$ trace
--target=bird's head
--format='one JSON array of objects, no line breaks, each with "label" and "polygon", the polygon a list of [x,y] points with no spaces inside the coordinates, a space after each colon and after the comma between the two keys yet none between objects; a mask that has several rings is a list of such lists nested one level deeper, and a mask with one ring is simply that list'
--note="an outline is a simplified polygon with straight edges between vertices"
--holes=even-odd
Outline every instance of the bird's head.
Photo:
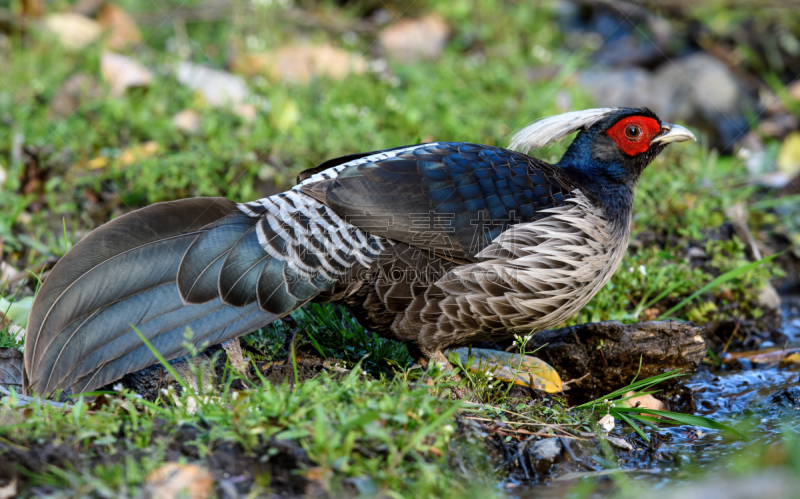
[{"label": "bird's head", "polygon": [[622,184],[632,187],[648,164],[670,143],[696,139],[690,131],[683,127],[662,122],[653,112],[645,108],[605,108],[573,112],[551,117],[535,122],[516,134],[510,147],[523,152],[546,146],[563,139],[572,132],[580,132],[557,165],[591,182],[599,182],[607,185]]}]

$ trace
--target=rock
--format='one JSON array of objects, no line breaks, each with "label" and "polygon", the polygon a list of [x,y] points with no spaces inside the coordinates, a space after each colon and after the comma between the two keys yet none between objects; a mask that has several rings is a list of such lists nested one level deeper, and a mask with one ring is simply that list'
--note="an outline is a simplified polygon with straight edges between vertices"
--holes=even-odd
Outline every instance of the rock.
[{"label": "rock", "polygon": [[606,415],[599,419],[598,423],[602,430],[607,433],[614,429],[616,422],[614,417],[610,414],[606,414]]},{"label": "rock", "polygon": [[208,104],[214,107],[233,106],[244,104],[250,96],[250,91],[245,81],[240,77],[224,71],[217,70],[187,62],[179,62],[175,71],[176,77],[179,83],[200,93]]},{"label": "rock", "polygon": [[378,41],[381,48],[388,58],[404,62],[412,62],[424,59],[433,60],[437,59],[441,56],[451,30],[439,15],[428,15],[418,19],[410,19],[402,20],[392,25],[380,34]]},{"label": "rock", "polygon": [[665,62],[652,72],[639,68],[587,70],[578,75],[579,85],[588,92],[599,106],[619,106],[636,107],[645,106],[653,110],[663,121],[686,123],[692,126],[706,129],[710,134],[714,145],[724,151],[730,151],[735,141],[744,135],[748,128],[747,112],[755,108],[755,101],[744,89],[732,72],[722,62],[705,53],[697,53],[689,56]]},{"label": "rock", "polygon": [[88,73],[82,72],[71,75],[58,89],[52,99],[50,105],[49,114],[51,119],[59,119],[64,120],[71,116],[82,104],[91,99],[97,92],[98,84],[95,78]]},{"label": "rock", "polygon": [[55,35],[64,46],[71,49],[79,50],[89,45],[98,39],[102,32],[102,27],[98,22],[77,13],[66,12],[52,14],[46,17],[43,22],[44,29]]},{"label": "rock", "polygon": [[173,125],[179,130],[192,134],[198,133],[201,129],[201,115],[196,111],[187,109],[182,111],[181,111],[174,116],[172,120]]},{"label": "rock", "polygon": [[122,96],[128,88],[146,86],[150,84],[153,78],[153,74],[147,68],[137,61],[127,56],[111,52],[104,52],[101,57],[101,73],[103,77],[110,85],[112,92],[115,96]]},{"label": "rock", "polygon": [[213,496],[213,479],[210,471],[193,464],[182,464],[174,462],[168,462],[149,474],[145,482],[146,497],[153,499],[175,499],[179,498],[196,499],[205,499]]},{"label": "rock", "polygon": [[606,440],[614,447],[621,450],[628,451],[632,451],[633,447],[630,443],[625,440],[621,438],[610,436],[605,436]]},{"label": "rock", "polygon": [[536,351],[536,355],[556,369],[570,389],[566,393],[570,403],[579,403],[599,397],[628,385],[638,373],[640,358],[642,363],[638,379],[644,379],[675,369],[690,373],[697,370],[706,352],[703,328],[693,323],[672,321],[646,322],[624,325],[615,321],[582,324],[560,329],[543,331],[535,334],[527,347]]},{"label": "rock", "polygon": [[779,310],[781,305],[781,299],[780,295],[777,291],[771,284],[767,283],[758,293],[758,305],[766,309],[773,310]]},{"label": "rock", "polygon": [[139,44],[142,40],[142,35],[132,17],[124,10],[118,6],[112,3],[104,2],[100,8],[97,14],[98,21],[101,27],[106,31],[107,35],[104,41],[106,47],[113,50],[122,50],[130,46]]},{"label": "rock", "polygon": [[271,76],[285,81],[305,83],[316,77],[327,77],[335,80],[351,73],[359,74],[364,72],[366,68],[365,60],[359,55],[327,45],[287,45],[266,53],[246,55],[236,62],[235,66],[237,71],[249,74],[264,72]]},{"label": "rock", "polygon": [[534,466],[540,475],[546,473],[553,465],[561,453],[563,448],[559,438],[546,438],[535,442],[531,445],[530,452],[535,459]]}]

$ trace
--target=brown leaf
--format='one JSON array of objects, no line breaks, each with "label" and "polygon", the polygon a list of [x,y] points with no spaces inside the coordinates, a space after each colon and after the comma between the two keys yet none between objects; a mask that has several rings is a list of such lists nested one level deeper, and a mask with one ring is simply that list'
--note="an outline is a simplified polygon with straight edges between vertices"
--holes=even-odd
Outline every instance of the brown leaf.
[{"label": "brown leaf", "polygon": [[9,483],[3,486],[0,486],[0,499],[6,499],[13,498],[17,497],[17,483],[16,479],[12,478]]},{"label": "brown leaf", "polygon": [[202,499],[212,497],[213,491],[213,479],[209,471],[196,465],[171,462],[163,465],[148,476],[145,483],[145,488],[150,499],[176,499],[180,497],[186,497],[192,499]]},{"label": "brown leaf", "polygon": [[22,17],[29,19],[39,19],[43,16],[45,11],[45,7],[44,0],[21,0],[21,13]]},{"label": "brown leaf", "polygon": [[97,91],[98,85],[94,77],[87,73],[82,72],[71,75],[57,90],[51,101],[49,113],[51,119],[65,119],[71,116],[82,105],[87,101],[93,98]]},{"label": "brown leaf", "polygon": [[350,73],[360,74],[366,70],[365,60],[360,56],[328,45],[287,45],[265,53],[246,55],[235,61],[234,66],[236,70],[247,74],[266,73],[270,76],[287,81],[305,83],[316,77],[340,78]]},{"label": "brown leaf", "polygon": [[400,21],[383,31],[379,37],[379,42],[384,52],[389,58],[405,62],[411,62],[423,59],[438,59],[441,55],[451,30],[439,15],[429,15],[418,19],[408,19]]},{"label": "brown leaf", "polygon": [[15,348],[0,348],[0,386],[7,388],[13,386],[18,393],[21,393],[23,361],[23,356],[21,352]]},{"label": "brown leaf", "polygon": [[800,101],[800,81],[799,81],[792,83],[788,89],[789,94],[792,99],[796,101]]},{"label": "brown leaf", "polygon": [[173,124],[177,129],[191,134],[198,133],[201,129],[201,115],[196,111],[187,109],[182,111],[181,111],[174,116],[172,120]]},{"label": "brown leaf", "polygon": [[[626,401],[629,406],[649,409],[665,411],[666,407],[664,403],[651,395],[649,394],[631,398]],[[635,396],[636,392],[631,391],[626,393],[625,397],[630,397]]]},{"label": "brown leaf", "polygon": [[105,2],[101,7],[97,15],[99,24],[107,31],[107,36],[104,42],[105,46],[113,50],[122,50],[127,47],[141,43],[142,39],[141,33],[132,17],[124,10],[118,6],[109,2]]},{"label": "brown leaf", "polygon": [[43,25],[45,29],[55,35],[58,40],[65,46],[70,49],[79,50],[93,43],[102,34],[102,28],[98,22],[89,18],[76,13],[67,12],[51,14],[44,19]]},{"label": "brown leaf", "polygon": [[115,96],[122,96],[127,88],[149,85],[153,78],[153,74],[147,68],[137,61],[129,57],[111,52],[104,52],[101,57],[101,73],[104,79],[110,84],[112,92]]}]

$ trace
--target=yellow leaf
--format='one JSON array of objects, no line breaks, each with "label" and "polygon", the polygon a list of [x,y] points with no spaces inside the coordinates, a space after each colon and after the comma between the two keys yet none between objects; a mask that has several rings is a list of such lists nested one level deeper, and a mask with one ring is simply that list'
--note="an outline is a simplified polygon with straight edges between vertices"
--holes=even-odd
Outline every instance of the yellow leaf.
[{"label": "yellow leaf", "polygon": [[153,140],[139,145],[132,146],[127,149],[120,155],[118,165],[124,167],[134,163],[153,156],[157,154],[159,150],[159,144]]},{"label": "yellow leaf", "polygon": [[777,164],[780,171],[790,177],[792,177],[800,171],[800,132],[795,131],[786,136],[781,146],[777,158]]},{"label": "yellow leaf", "polygon": [[[471,355],[475,360],[469,369],[474,372],[480,372],[496,367],[492,374],[499,379],[524,386],[531,386],[536,389],[551,393],[564,391],[561,378],[554,368],[542,360],[532,356],[515,354],[500,351],[472,348]],[[467,359],[470,352],[467,347],[452,350],[458,354],[463,365],[467,366]]]},{"label": "yellow leaf", "polygon": [[102,156],[100,157],[94,158],[88,161],[88,167],[91,169],[99,169],[108,166],[108,158]]}]

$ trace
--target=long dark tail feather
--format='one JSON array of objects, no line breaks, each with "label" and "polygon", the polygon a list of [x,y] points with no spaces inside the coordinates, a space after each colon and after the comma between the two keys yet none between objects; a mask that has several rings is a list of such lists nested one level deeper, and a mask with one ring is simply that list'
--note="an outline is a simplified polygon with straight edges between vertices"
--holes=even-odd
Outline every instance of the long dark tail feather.
[{"label": "long dark tail feather", "polygon": [[[162,203],[129,213],[93,231],[62,258],[41,286],[30,315],[25,351],[24,389],[47,396],[60,389],[70,393],[91,390],[115,380],[127,373],[146,367],[157,361],[131,327],[135,327],[168,359],[186,354],[184,345],[187,326],[191,331],[193,344],[215,344],[251,331],[272,321],[276,316],[257,307],[256,281],[261,269],[253,260],[268,259],[255,238],[248,237],[258,220],[241,214],[232,202],[222,198],[194,198],[174,202]],[[228,268],[241,269],[239,282],[246,281],[247,287],[234,283],[226,289],[227,296],[221,297],[217,285],[226,264]],[[237,254],[246,254],[248,262],[227,261],[235,247],[241,247]]]}]

